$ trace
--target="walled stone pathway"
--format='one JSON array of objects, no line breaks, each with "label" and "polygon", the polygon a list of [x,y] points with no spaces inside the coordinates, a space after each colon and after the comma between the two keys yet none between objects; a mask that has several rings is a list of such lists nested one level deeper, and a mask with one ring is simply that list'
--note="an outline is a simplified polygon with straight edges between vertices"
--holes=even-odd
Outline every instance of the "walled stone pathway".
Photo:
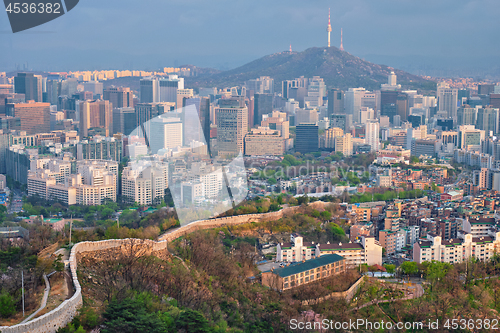
[{"label": "walled stone pathway", "polygon": [[44,291],[44,294],[41,305],[37,310],[21,322],[21,324],[25,323],[29,321],[37,315],[40,311],[44,309],[47,303],[48,297],[49,297],[50,287],[49,281],[46,275],[44,273],[43,278],[44,278],[46,287]]}]

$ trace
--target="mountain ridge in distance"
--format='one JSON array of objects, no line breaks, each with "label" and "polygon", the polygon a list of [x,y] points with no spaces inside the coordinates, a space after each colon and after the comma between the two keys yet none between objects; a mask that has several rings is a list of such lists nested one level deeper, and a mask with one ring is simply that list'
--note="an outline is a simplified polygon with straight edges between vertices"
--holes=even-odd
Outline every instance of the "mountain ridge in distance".
[{"label": "mountain ridge in distance", "polygon": [[274,78],[275,86],[285,80],[291,80],[303,76],[309,78],[316,76],[323,78],[328,88],[338,88],[346,90],[352,87],[363,87],[369,90],[380,89],[380,85],[387,83],[389,72],[394,71],[398,79],[398,84],[407,89],[435,90],[436,82],[384,65],[374,64],[334,47],[313,47],[300,52],[292,52],[286,51],[265,56],[234,69],[212,74],[186,78],[186,85],[193,88],[216,86],[220,88],[229,86],[242,85],[245,81],[263,76],[268,76]]},{"label": "mountain ridge in distance", "polygon": [[[379,90],[381,85],[387,83],[389,72],[394,71],[397,76],[398,84],[401,84],[403,89],[417,89],[425,93],[436,89],[436,82],[388,66],[371,63],[335,47],[325,48],[313,47],[301,52],[292,52],[286,51],[265,56],[231,70],[221,71],[215,69],[201,68],[191,65],[186,65],[181,67],[189,67],[196,70],[201,74],[196,77],[185,77],[185,87],[190,88],[213,87],[220,88],[243,85],[245,81],[263,76],[269,76],[275,79],[275,91],[281,91],[281,81],[294,79],[303,76],[309,78],[316,76],[323,78],[328,88],[338,88],[343,89],[363,87],[369,90]],[[138,92],[140,77],[128,77],[104,81],[104,87],[112,85],[129,87]]]}]

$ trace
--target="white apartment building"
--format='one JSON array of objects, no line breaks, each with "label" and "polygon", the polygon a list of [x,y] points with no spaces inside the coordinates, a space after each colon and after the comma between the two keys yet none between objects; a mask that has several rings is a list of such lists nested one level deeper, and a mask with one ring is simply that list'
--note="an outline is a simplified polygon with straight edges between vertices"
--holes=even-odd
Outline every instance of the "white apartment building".
[{"label": "white apartment building", "polygon": [[76,200],[78,204],[87,205],[100,205],[104,203],[105,199],[109,199],[112,201],[116,201],[116,180],[111,184],[105,184],[98,186],[86,185],[82,184],[76,188]]},{"label": "white apartment building", "polygon": [[471,218],[467,217],[461,221],[463,221],[463,231],[470,233],[473,237],[490,236],[490,230],[495,224],[495,218],[491,218],[479,217]]},{"label": "white apartment building", "polygon": [[180,118],[164,118],[160,116],[151,120],[148,124],[149,131],[148,135],[151,151],[154,154],[158,153],[159,150],[164,149],[173,149],[183,145],[183,133],[182,122]]},{"label": "white apartment building", "polygon": [[51,200],[60,201],[69,205],[77,204],[77,187],[69,187],[63,184],[55,184],[48,187],[47,192],[47,199]]},{"label": "white apartment building", "polygon": [[362,107],[359,111],[359,116],[358,116],[360,124],[361,123],[365,123],[369,120],[371,120],[375,119],[375,114],[374,109],[366,107]]},{"label": "white apartment building", "polygon": [[291,236],[291,242],[287,243],[279,243],[277,247],[277,254],[276,261],[293,262],[300,262],[304,260],[308,260],[312,259],[316,257],[316,245],[312,242],[304,242],[303,237],[297,234],[293,233]]},{"label": "white apartment building", "polygon": [[387,188],[392,186],[392,176],[390,175],[377,175],[376,182],[377,180],[377,186],[380,187],[387,187]]},{"label": "white apartment building", "polygon": [[459,263],[470,258],[474,258],[480,260],[489,260],[494,254],[498,252],[500,245],[500,232],[490,231],[489,236],[472,237],[473,235],[464,231],[460,231],[457,239],[444,240],[439,236],[432,234],[428,234],[426,240],[421,240],[415,243],[413,249],[413,261],[420,263],[433,260],[450,263]]},{"label": "white apartment building", "polygon": [[182,201],[184,205],[188,205],[196,203],[201,201],[205,199],[204,186],[204,184],[199,182],[198,183],[188,182],[183,182],[181,185],[181,193]]},{"label": "white apartment building", "polygon": [[398,230],[396,234],[396,252],[402,252],[403,249],[406,245],[406,238],[407,240],[406,232],[401,230]]},{"label": "white apartment building", "polygon": [[38,172],[29,171],[28,176],[27,188],[28,190],[28,196],[38,196],[42,198],[46,198],[48,191],[48,187],[57,183],[55,177],[48,172],[48,170],[43,170],[37,169]]},{"label": "white apartment building", "polygon": [[379,150],[380,143],[379,132],[379,124],[378,120],[368,120],[365,124],[366,128],[365,135],[366,135],[365,139],[365,143],[370,145],[371,147],[371,151],[375,151],[375,152]]},{"label": "white apartment building", "polygon": [[207,165],[203,163],[199,163],[197,164],[193,163],[190,172],[188,176],[188,182],[195,183],[199,183],[203,184],[204,188],[203,192],[206,198],[213,198],[217,197],[222,189],[223,185],[223,178],[222,169],[211,165]]},{"label": "white apartment building", "polygon": [[405,233],[406,238],[406,242],[405,246],[409,246],[413,247],[414,243],[418,241],[418,239],[420,232],[420,227],[415,225],[414,226],[410,226],[406,227],[400,229],[400,231]]},{"label": "white apartment building", "polygon": [[138,142],[134,142],[134,143],[127,145],[127,154],[131,159],[135,159],[141,156],[147,156],[148,154],[148,149],[146,145],[142,143]]},{"label": "white apartment building", "polygon": [[372,237],[360,236],[361,242],[359,243],[317,244],[316,249],[316,256],[318,257],[325,254],[336,254],[346,258],[346,266],[355,267],[362,264],[375,265],[375,264],[382,265],[382,245]]},{"label": "white apartment building", "polygon": [[51,159],[49,160],[34,161],[35,168],[28,173],[28,196],[37,195],[48,200],[57,200],[69,205],[77,204],[88,205],[99,205],[103,203],[106,198],[116,202],[117,190],[118,163],[111,161],[89,160],[77,161],[77,174],[71,174],[71,162],[64,160]]},{"label": "white apartment building", "polygon": [[303,242],[303,237],[296,234],[292,234],[290,243],[280,243],[277,247],[277,261],[294,262],[316,258],[326,254],[336,254],[345,258],[347,266],[354,267],[363,264],[373,265],[376,264],[382,265],[382,245],[372,237],[368,237],[360,236],[362,242],[358,243],[340,243],[330,244],[329,242],[325,244],[314,244],[314,242]]},{"label": "white apartment building", "polygon": [[433,260],[451,263],[459,263],[472,257],[481,260],[489,260],[500,248],[500,232],[494,228],[495,222],[495,218],[478,218],[474,219],[462,219],[463,226],[462,230],[458,232],[458,238],[449,240],[443,241],[441,237],[433,234],[428,234],[426,240],[421,240],[415,243],[413,249],[413,260],[419,263]]},{"label": "white apartment building", "polygon": [[351,133],[345,133],[343,136],[339,137],[335,137],[335,152],[340,152],[345,156],[351,156],[353,153],[353,144],[352,137]]},{"label": "white apartment building", "polygon": [[161,201],[165,195],[165,191],[168,187],[168,164],[162,162],[141,160],[136,162],[130,162],[128,166],[123,170],[122,177],[122,195],[124,199],[130,202],[136,202],[142,205],[150,205],[154,202]]}]

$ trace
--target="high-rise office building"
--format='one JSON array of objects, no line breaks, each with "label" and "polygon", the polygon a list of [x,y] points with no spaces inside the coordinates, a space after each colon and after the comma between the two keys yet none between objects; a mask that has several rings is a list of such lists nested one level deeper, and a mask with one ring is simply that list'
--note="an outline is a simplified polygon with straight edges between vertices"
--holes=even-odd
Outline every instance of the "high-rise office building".
[{"label": "high-rise office building", "polygon": [[499,113],[499,109],[495,108],[487,107],[477,108],[477,113],[476,128],[485,131],[486,138],[487,137],[498,133]]},{"label": "high-rise office building", "polygon": [[21,119],[18,117],[4,116],[0,116],[0,130],[21,130]]},{"label": "high-rise office building", "polygon": [[[205,142],[209,146],[210,144],[210,99],[207,97],[193,97],[189,98],[185,98],[183,103],[183,107],[188,107],[193,104],[196,108],[197,113],[197,117],[192,120],[197,118],[199,121],[199,125],[195,124],[188,126],[184,128],[185,143],[188,143],[194,140],[194,141]],[[186,132],[190,132],[192,135],[192,137],[186,137]],[[185,123],[190,121],[191,119],[185,119]],[[210,146],[208,148],[210,153]]]},{"label": "high-rise office building", "polygon": [[256,79],[252,79],[245,82],[245,86],[247,90],[251,90],[256,94],[265,94],[263,93],[273,94],[274,92],[274,79],[268,76],[261,76],[260,78]]},{"label": "high-rise office building", "polygon": [[478,87],[478,95],[488,95],[494,93],[494,89],[495,85],[493,84],[479,84]]},{"label": "high-rise office building", "polygon": [[183,145],[183,129],[182,122],[180,118],[170,118],[158,117],[150,120],[150,132],[146,134],[148,134],[149,143],[151,151],[154,154],[158,153],[159,150],[164,149],[172,149]]},{"label": "high-rise office building", "polygon": [[471,97],[470,91],[471,90],[467,88],[465,89],[459,89],[458,92],[458,99],[459,103],[462,103],[462,100],[466,100]]},{"label": "high-rise office building", "polygon": [[464,149],[469,150],[469,148],[481,148],[481,142],[485,140],[485,131],[477,129],[472,125],[465,125],[459,126],[458,135],[458,149]]},{"label": "high-rise office building", "polygon": [[368,107],[377,110],[377,96],[375,93],[368,91],[364,88],[349,88],[349,90],[345,92],[344,100],[345,112],[347,114],[352,114],[354,122],[359,122],[358,116],[360,111],[362,107]]},{"label": "high-rise office building", "polygon": [[[78,91],[78,82],[76,78],[69,78],[60,82],[60,95],[69,97],[77,93]],[[100,96],[102,96],[102,91],[101,89],[99,97]]]},{"label": "high-rise office building", "polygon": [[50,132],[50,103],[41,103],[35,102],[31,100],[27,103],[7,104],[6,108],[9,109],[8,115],[15,117],[20,118],[21,122],[21,130],[25,131],[29,134],[43,133]]},{"label": "high-rise office building", "polygon": [[103,83],[98,81],[89,81],[83,83],[84,89],[84,91],[93,92],[91,93],[95,96],[102,97],[103,95]]},{"label": "high-rise office building", "polygon": [[13,94],[8,93],[10,94],[0,94],[0,115],[10,115],[8,114],[7,114],[6,105],[8,104],[25,103],[25,95],[23,94],[19,94],[11,93]]},{"label": "high-rise office building", "polygon": [[346,132],[350,131],[350,129],[352,125],[352,115],[348,114],[334,114],[330,116],[330,127],[336,127],[340,128]]},{"label": "high-rise office building", "polygon": [[368,120],[365,125],[366,126],[365,135],[366,135],[365,140],[366,144],[370,145],[371,147],[371,152],[375,151],[375,152],[379,150],[380,143],[379,132],[379,124],[378,120]]},{"label": "high-rise office building", "polygon": [[318,122],[319,118],[318,112],[314,109],[298,109],[297,111],[296,109],[295,122],[296,126],[305,123],[312,123],[316,124]]},{"label": "high-rise office building", "polygon": [[143,103],[154,103],[159,102],[159,83],[158,79],[153,77],[148,77],[150,78],[145,78],[140,80],[140,102]]},{"label": "high-rise office building", "polygon": [[458,126],[467,125],[474,125],[476,124],[477,114],[477,110],[476,108],[472,108],[468,105],[462,105],[457,111],[457,124]]},{"label": "high-rise office building", "polygon": [[80,101],[79,104],[80,119],[79,126],[79,132],[81,137],[85,137],[89,136],[89,130],[98,128],[102,130],[101,132],[105,137],[110,136],[113,129],[112,126],[113,121],[112,117],[113,115],[111,105],[109,101],[99,100],[90,101],[86,100],[87,101]]},{"label": "high-rise office building", "polygon": [[411,114],[413,115],[409,115],[407,120],[411,125],[414,128],[416,128],[422,125],[425,125],[425,116],[421,114]]},{"label": "high-rise office building", "polygon": [[58,80],[47,80],[46,85],[46,90],[43,94],[43,102],[47,102],[51,104],[52,105],[57,105],[59,100],[60,92],[60,81]]},{"label": "high-rise office building", "polygon": [[286,99],[292,98],[299,102],[301,108],[303,105],[303,99],[307,94],[307,90],[309,79],[302,76],[293,80],[288,80],[282,81],[282,97]]},{"label": "high-rise office building", "polygon": [[219,108],[216,115],[217,125],[217,143],[219,156],[224,156],[237,155],[244,152],[244,138],[248,131],[248,111],[243,99],[241,98],[235,98],[228,100],[222,100],[223,104]]},{"label": "high-rise office building", "polygon": [[[178,90],[184,90],[184,78],[180,78],[176,75],[169,75],[169,78],[160,79],[158,85],[159,83],[158,94],[158,102],[172,102],[177,103]],[[177,108],[180,108],[180,105],[176,105]]]},{"label": "high-rise office building", "polygon": [[136,108],[136,127],[148,126],[145,124],[150,120],[163,114],[167,112],[173,111],[175,108],[175,103],[141,103],[136,105],[135,110]]},{"label": "high-rise office building", "polygon": [[436,127],[441,129],[442,130],[446,131],[451,130],[454,128],[454,120],[450,118],[446,119],[437,119],[436,123]]},{"label": "high-rise office building", "polygon": [[448,117],[453,119],[455,121],[457,120],[458,96],[458,89],[454,88],[450,88],[449,84],[442,82],[437,85],[438,109],[438,111],[446,111]]},{"label": "high-rise office building", "polygon": [[131,107],[124,107],[120,108],[113,108],[113,134],[120,133],[128,136],[137,127],[136,122],[136,113],[135,108]]},{"label": "high-rise office building", "polygon": [[490,106],[496,108],[500,108],[500,94],[490,94]]},{"label": "high-rise office building", "polygon": [[195,95],[194,94],[193,89],[177,89],[176,107],[177,109],[181,109],[182,108],[184,103],[184,99],[191,98]]},{"label": "high-rise office building", "polygon": [[319,139],[318,126],[315,124],[300,124],[296,126],[295,151],[304,154],[310,153],[318,151],[319,143]]},{"label": "high-rise office building", "polygon": [[42,77],[31,73],[19,73],[14,79],[15,94],[16,93],[25,95],[25,100],[27,101],[32,100],[36,102],[42,102],[43,100]]},{"label": "high-rise office building", "polygon": [[6,174],[7,172],[7,151],[9,150],[10,138],[11,137],[10,130],[6,130],[0,129],[0,174]]},{"label": "high-rise office building", "polygon": [[311,107],[318,107],[323,105],[323,99],[326,95],[326,86],[322,78],[318,76],[313,76],[313,78],[309,80],[309,83],[307,91],[307,96],[304,97],[304,102],[306,106]]},{"label": "high-rise office building", "polygon": [[256,126],[260,125],[263,118],[263,115],[272,113],[273,107],[273,94],[254,94],[254,118],[252,126]]},{"label": "high-rise office building", "polygon": [[353,121],[357,122],[355,114],[356,113],[361,109],[361,99],[364,94],[366,90],[363,88],[349,88],[349,90],[345,92],[345,101],[344,99],[345,110],[346,114],[349,114],[353,116]]},{"label": "high-rise office building", "polygon": [[343,114],[345,113],[344,106],[344,91],[334,88],[336,89],[330,89],[328,92],[328,118],[329,118],[334,114]]},{"label": "high-rise office building", "polygon": [[397,114],[401,116],[401,121],[406,122],[409,114],[408,99],[408,95],[402,92],[398,93],[396,104],[397,108]]},{"label": "high-rise office building", "polygon": [[384,115],[389,117],[391,123],[394,123],[394,115],[398,115],[397,108],[397,100],[398,92],[393,90],[388,90],[386,91],[381,91],[381,115]]},{"label": "high-rise office building", "polygon": [[111,103],[113,108],[120,108],[133,107],[133,93],[130,88],[124,87],[116,87],[112,86],[107,88],[103,91],[103,100],[107,100]]}]

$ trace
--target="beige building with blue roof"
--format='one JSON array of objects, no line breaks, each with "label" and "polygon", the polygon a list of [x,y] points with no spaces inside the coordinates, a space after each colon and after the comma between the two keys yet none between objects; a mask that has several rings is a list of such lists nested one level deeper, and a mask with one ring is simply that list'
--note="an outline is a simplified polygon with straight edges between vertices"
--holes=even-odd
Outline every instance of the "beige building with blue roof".
[{"label": "beige building with blue roof", "polygon": [[346,272],[346,265],[344,257],[334,254],[329,254],[311,260],[290,264],[282,268],[274,269],[262,273],[262,284],[276,290],[282,291],[320,280]]}]

